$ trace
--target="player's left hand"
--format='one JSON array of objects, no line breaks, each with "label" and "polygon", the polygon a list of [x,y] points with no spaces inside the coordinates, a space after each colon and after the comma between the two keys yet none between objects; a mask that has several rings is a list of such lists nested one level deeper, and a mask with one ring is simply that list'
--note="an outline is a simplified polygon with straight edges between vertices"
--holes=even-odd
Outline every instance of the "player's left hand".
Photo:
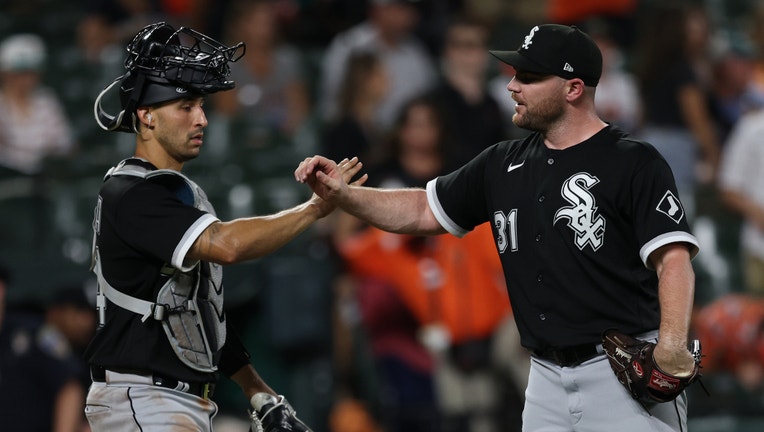
[{"label": "player's left hand", "polygon": [[[675,399],[691,384],[700,378],[699,372],[701,355],[699,341],[693,341],[693,346],[691,351],[684,347],[692,362],[688,373],[684,362],[686,357],[679,353],[680,349],[672,349],[672,344],[664,342],[662,347],[664,364],[660,364],[656,357],[657,345],[649,341],[643,341],[622,333],[614,329],[610,329],[603,332],[603,347],[612,369],[620,383],[626,388],[633,398],[641,402],[653,403],[667,402]],[[663,370],[664,365],[668,368],[674,368],[670,370]]]},{"label": "player's left hand", "polygon": [[681,377],[684,376],[690,376],[695,370],[696,361],[691,352],[686,347],[683,343],[677,346],[671,346],[668,342],[664,342],[660,338],[653,352],[654,360],[660,369],[669,374]]},{"label": "player's left hand", "polygon": [[251,420],[250,432],[313,432],[308,426],[296,417],[296,413],[283,395],[276,396],[266,393],[257,393],[250,400],[251,404],[254,409],[250,414],[250,422]]}]

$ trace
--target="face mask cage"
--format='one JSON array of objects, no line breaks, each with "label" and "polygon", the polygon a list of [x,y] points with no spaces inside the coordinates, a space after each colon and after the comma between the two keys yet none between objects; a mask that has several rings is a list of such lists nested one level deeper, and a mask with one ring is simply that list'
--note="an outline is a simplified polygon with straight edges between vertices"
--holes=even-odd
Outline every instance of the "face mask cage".
[{"label": "face mask cage", "polygon": [[157,23],[146,28],[138,34],[127,47],[128,55],[123,64],[128,72],[144,74],[155,81],[166,81],[170,84],[182,86],[195,93],[206,94],[233,88],[234,82],[226,80],[230,72],[229,63],[239,60],[244,54],[245,50],[242,42],[229,47],[192,29],[182,27],[176,30],[164,23]]},{"label": "face mask cage", "polygon": [[[151,83],[181,87],[191,93],[204,95],[234,88],[234,82],[228,79],[230,72],[229,63],[237,61],[246,53],[243,41],[229,47],[195,30],[183,27],[176,30],[163,21],[146,27],[137,34],[127,47],[128,54],[123,65],[128,73],[117,78],[99,94],[94,105],[94,113],[97,122],[102,129],[112,131],[137,132],[134,112],[139,103],[145,88]],[[101,105],[101,101],[105,94],[118,85],[121,92],[129,91],[129,99],[122,104],[124,109],[114,116],[105,112]]]}]

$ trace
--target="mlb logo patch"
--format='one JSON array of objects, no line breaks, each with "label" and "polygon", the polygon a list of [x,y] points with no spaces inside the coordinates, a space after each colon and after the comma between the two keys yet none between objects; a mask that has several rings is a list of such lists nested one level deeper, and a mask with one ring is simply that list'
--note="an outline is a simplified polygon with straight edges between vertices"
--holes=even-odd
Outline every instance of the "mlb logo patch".
[{"label": "mlb logo patch", "polygon": [[682,206],[679,200],[671,191],[667,191],[655,209],[665,214],[670,218],[677,224],[681,221],[684,216],[684,211]]}]

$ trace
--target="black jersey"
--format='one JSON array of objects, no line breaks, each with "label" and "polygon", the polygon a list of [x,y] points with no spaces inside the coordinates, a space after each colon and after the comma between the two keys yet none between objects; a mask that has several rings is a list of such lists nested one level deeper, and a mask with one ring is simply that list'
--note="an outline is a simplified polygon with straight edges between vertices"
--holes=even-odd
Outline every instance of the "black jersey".
[{"label": "black jersey", "polygon": [[[157,293],[170,276],[162,268],[171,267],[188,270],[198,263],[185,260],[186,253],[204,229],[218,220],[214,215],[184,203],[169,184],[136,177],[123,175],[107,177],[100,190],[95,222],[101,265],[105,279],[116,289],[130,296],[149,301],[156,301]],[[141,321],[142,316],[107,302],[105,323],[98,331],[86,352],[89,363],[105,367],[153,372],[185,381],[209,381],[215,378],[212,374],[196,371],[186,366],[177,358],[159,321],[152,319]],[[141,165],[151,171],[157,168],[144,160],[130,159],[129,164]]]},{"label": "black jersey", "polygon": [[426,188],[430,206],[443,227],[453,234],[462,236],[482,222],[490,221],[504,270],[511,303],[524,346],[530,349],[558,348],[600,342],[602,330],[614,327],[632,335],[655,329],[659,327],[658,279],[648,260],[650,253],[664,245],[676,242],[688,243],[693,258],[698,250],[697,240],[690,232],[669,165],[651,145],[632,139],[613,126],[608,126],[587,140],[564,150],[546,148],[541,134],[535,132],[524,139],[500,142],[487,149],[459,170],[431,181]]}]

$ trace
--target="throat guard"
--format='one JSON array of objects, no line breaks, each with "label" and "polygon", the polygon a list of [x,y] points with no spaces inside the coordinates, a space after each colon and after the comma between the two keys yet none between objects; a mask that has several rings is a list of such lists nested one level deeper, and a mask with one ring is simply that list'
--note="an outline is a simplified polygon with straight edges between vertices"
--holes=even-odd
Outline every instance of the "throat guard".
[{"label": "throat guard", "polygon": [[[219,352],[225,342],[226,336],[225,316],[223,306],[222,268],[219,264],[200,262],[186,271],[165,265],[162,270],[162,275],[170,279],[159,289],[155,303],[127,295],[110,285],[103,275],[97,243],[97,231],[94,229],[92,271],[97,275],[98,283],[97,303],[100,325],[105,324],[106,297],[117,306],[140,315],[143,322],[149,319],[160,321],[167,337],[177,357],[187,366],[201,372],[216,372]],[[104,180],[112,176],[125,175],[133,176],[162,184],[170,188],[180,200],[186,204],[214,215],[214,210],[201,188],[181,173],[171,170],[149,170],[141,166],[128,163],[129,159],[108,171]]]}]

